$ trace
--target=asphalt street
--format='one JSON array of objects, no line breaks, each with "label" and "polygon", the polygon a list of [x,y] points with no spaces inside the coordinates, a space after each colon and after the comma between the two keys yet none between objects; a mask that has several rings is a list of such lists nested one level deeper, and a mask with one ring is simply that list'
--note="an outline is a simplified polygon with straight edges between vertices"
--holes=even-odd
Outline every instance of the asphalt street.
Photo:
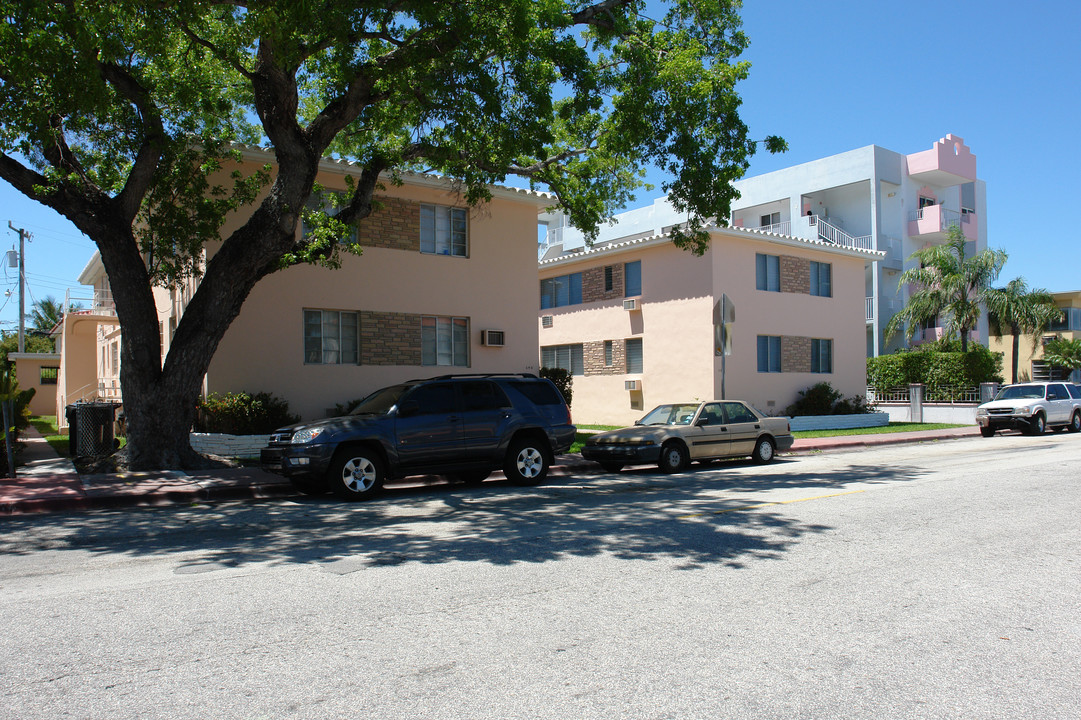
[{"label": "asphalt street", "polygon": [[766,468],[735,460],[666,477],[647,467],[612,475],[554,478],[546,486],[525,489],[497,483],[392,491],[376,501],[352,506],[321,498],[12,517],[0,522],[1,718],[1075,718],[1081,703],[1081,538],[1081,435],[1049,434],[1040,438],[1012,435],[785,458]]}]

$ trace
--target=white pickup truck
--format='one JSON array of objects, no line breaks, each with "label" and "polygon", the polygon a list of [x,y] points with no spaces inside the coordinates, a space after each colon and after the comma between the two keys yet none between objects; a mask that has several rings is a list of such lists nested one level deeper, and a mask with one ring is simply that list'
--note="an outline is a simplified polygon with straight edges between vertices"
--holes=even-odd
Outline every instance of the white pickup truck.
[{"label": "white pickup truck", "polygon": [[976,420],[984,437],[992,437],[998,429],[1013,428],[1032,435],[1042,435],[1048,426],[1058,431],[1065,429],[1071,432],[1081,432],[1081,385],[1061,382],[1031,382],[1022,384],[1008,385],[1002,388],[994,400],[980,405],[977,409]]}]

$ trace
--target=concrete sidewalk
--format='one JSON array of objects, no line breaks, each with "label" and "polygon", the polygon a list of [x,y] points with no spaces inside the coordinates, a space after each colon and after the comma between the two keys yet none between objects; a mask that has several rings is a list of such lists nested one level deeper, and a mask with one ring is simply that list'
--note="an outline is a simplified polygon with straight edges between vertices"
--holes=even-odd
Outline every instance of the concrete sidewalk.
[{"label": "concrete sidewalk", "polygon": [[[195,504],[235,499],[255,499],[296,496],[297,492],[285,478],[252,467],[186,472],[180,471],[130,472],[118,474],[79,474],[69,459],[60,457],[32,426],[25,431],[22,441],[25,445],[19,459],[25,464],[18,468],[16,478],[0,479],[0,516],[106,508],[179,504]],[[802,439],[797,439],[789,453],[799,454],[907,443],[917,443],[978,436],[978,428],[973,426],[941,430]],[[549,473],[554,476],[588,475],[601,472],[599,465],[586,461],[579,455],[560,455],[556,459]],[[409,478],[408,486],[432,484],[442,481],[437,477]],[[500,473],[493,473],[493,478],[502,477]]]}]

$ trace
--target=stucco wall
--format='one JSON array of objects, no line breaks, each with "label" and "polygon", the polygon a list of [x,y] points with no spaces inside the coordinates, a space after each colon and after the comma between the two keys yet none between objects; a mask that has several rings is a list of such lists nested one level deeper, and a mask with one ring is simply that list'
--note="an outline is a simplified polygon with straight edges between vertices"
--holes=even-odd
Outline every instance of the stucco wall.
[{"label": "stucco wall", "polygon": [[[408,379],[450,373],[537,372],[536,287],[534,283],[536,262],[537,202],[524,195],[520,200],[501,197],[468,212],[469,257],[426,254],[398,247],[365,247],[362,256],[344,255],[340,270],[298,266],[273,274],[257,284],[218,348],[207,375],[207,392],[268,391],[287,399],[291,409],[307,419],[323,417],[327,409],[367,394],[383,386]],[[304,356],[304,308],[368,313],[365,318],[428,315],[470,318],[469,367],[405,365],[380,364],[338,365],[306,364]],[[463,206],[461,199],[447,190],[410,185],[387,188],[386,195],[408,201]],[[481,330],[503,330],[506,346],[499,348],[481,346]],[[384,342],[379,334],[362,337],[362,356],[382,357],[371,344]],[[329,190],[344,187],[340,176],[328,175],[319,179]],[[400,209],[401,202],[388,202],[386,206]]]},{"label": "stucco wall", "polygon": [[16,376],[20,390],[35,389],[35,394],[29,404],[30,412],[35,415],[55,415],[58,383],[41,384],[41,367],[47,367],[60,368],[60,355],[55,355],[32,353],[25,353],[21,355],[17,353],[11,353],[8,358],[15,360]]},{"label": "stucco wall", "polygon": [[[552,315],[552,327],[546,328],[538,321],[541,347],[629,337],[643,338],[643,373],[573,377],[572,413],[576,422],[584,424],[621,424],[631,422],[659,403],[721,397],[721,358],[714,355],[713,312],[715,302],[726,292],[736,309],[732,329],[733,354],[725,362],[725,397],[744,399],[768,413],[779,414],[807,387],[825,380],[847,396],[865,393],[864,257],[833,253],[813,245],[773,242],[762,236],[733,237],[732,233],[719,233],[704,257],[696,257],[664,241],[631,245],[619,251],[588,253],[570,262],[542,265],[540,279],[572,273],[617,261],[642,260],[641,311],[623,311],[621,299],[541,310],[541,316]],[[755,280],[755,256],[758,252],[831,263],[833,294],[829,299],[801,293],[758,291]],[[801,346],[812,338],[833,340],[833,373],[824,374],[805,372],[759,373],[757,369],[757,335],[792,338]],[[641,394],[623,389],[627,379],[642,379]]]}]

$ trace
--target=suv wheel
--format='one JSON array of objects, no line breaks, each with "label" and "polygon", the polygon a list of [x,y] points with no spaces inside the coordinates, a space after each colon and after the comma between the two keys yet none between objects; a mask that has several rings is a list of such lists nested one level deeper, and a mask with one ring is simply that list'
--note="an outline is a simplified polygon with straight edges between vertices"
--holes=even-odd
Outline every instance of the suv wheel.
[{"label": "suv wheel", "polygon": [[1081,411],[1075,411],[1067,428],[1069,432],[1074,433],[1081,432]]},{"label": "suv wheel", "polygon": [[358,500],[367,499],[376,495],[381,491],[385,476],[385,472],[382,460],[376,453],[366,447],[340,449],[328,473],[328,483],[335,494],[344,500]]},{"label": "suv wheel", "polygon": [[989,426],[987,427],[981,427],[980,430],[982,436],[986,438],[993,437],[996,431],[995,428]]},{"label": "suv wheel", "polygon": [[504,471],[506,478],[517,484],[524,485],[535,485],[541,483],[545,478],[548,472],[547,454],[543,445],[530,439],[513,441],[505,460]]},{"label": "suv wheel", "polygon": [[1038,413],[1032,417],[1029,427],[1029,434],[1034,435],[1041,435],[1045,433],[1046,429],[1046,422],[1043,413]]}]

